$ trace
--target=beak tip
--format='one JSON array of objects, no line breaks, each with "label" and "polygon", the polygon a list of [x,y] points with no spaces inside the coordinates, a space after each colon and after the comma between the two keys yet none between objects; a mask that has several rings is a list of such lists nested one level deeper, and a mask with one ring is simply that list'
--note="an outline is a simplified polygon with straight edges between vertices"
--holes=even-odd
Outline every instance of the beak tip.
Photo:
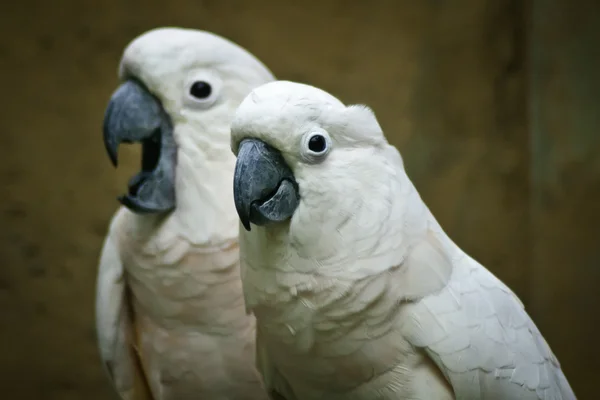
[{"label": "beak tip", "polygon": [[236,170],[234,174],[234,188],[233,190],[235,207],[237,212],[240,223],[241,223],[246,231],[251,231],[249,212],[244,205],[244,201],[240,195],[243,190],[240,186],[239,172],[236,164]]},{"label": "beak tip", "polygon": [[118,159],[117,155],[110,154],[109,156],[111,161],[111,163],[116,169],[118,166]]},{"label": "beak tip", "polygon": [[107,155],[108,155],[112,165],[115,167],[119,166],[118,165],[118,142],[116,145],[114,140],[110,137],[110,135],[106,129],[105,128],[104,135],[104,144]]},{"label": "beak tip", "polygon": [[248,219],[245,218],[241,220],[241,222],[246,231],[250,232],[251,231],[251,227],[250,223]]}]

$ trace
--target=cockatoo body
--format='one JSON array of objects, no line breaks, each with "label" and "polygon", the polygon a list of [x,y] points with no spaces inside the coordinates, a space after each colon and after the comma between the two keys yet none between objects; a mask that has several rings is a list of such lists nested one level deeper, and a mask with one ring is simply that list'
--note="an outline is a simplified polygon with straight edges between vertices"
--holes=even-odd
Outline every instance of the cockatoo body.
[{"label": "cockatoo body", "polygon": [[237,157],[233,191],[242,226],[240,236],[242,275],[246,305],[257,316],[257,360],[268,387],[277,389],[289,400],[389,400],[410,399],[414,400],[479,399],[569,400],[576,399],[553,353],[515,294],[495,276],[457,246],[442,229],[406,175],[399,152],[387,142],[373,112],[365,106],[346,106],[328,93],[307,85],[281,81],[257,87],[241,104],[232,123],[232,148]]},{"label": "cockatoo body", "polygon": [[235,160],[229,148],[229,127],[235,109],[251,89],[274,79],[268,69],[247,51],[225,39],[207,32],[175,28],[160,28],[148,32],[133,40],[125,50],[120,67],[121,86],[113,94],[105,115],[104,138],[107,151],[116,166],[119,142],[142,142],[142,171],[130,181],[128,193],[120,198],[123,205],[113,218],[101,254],[97,286],[96,313],[100,354],[117,391],[123,399],[183,400],[190,399],[220,400],[231,399],[263,400],[268,398],[255,365],[255,317],[246,314],[239,272],[238,223],[233,201],[231,185]]}]

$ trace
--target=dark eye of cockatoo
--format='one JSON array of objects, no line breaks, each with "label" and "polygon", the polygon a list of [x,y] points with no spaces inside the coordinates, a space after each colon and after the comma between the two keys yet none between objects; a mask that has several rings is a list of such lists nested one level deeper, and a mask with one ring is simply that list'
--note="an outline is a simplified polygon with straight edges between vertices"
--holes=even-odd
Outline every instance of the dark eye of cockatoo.
[{"label": "dark eye of cockatoo", "polygon": [[323,152],[325,151],[327,147],[327,143],[325,137],[319,134],[315,134],[309,138],[308,145],[308,149],[313,152],[318,154]]},{"label": "dark eye of cockatoo", "polygon": [[329,152],[331,147],[331,141],[327,133],[323,132],[312,132],[304,137],[303,143],[302,156],[307,162],[314,163],[322,161]]},{"label": "dark eye of cockatoo", "polygon": [[201,100],[206,99],[211,96],[212,90],[211,85],[206,82],[202,81],[196,81],[191,85],[190,90],[190,95],[197,99]]}]

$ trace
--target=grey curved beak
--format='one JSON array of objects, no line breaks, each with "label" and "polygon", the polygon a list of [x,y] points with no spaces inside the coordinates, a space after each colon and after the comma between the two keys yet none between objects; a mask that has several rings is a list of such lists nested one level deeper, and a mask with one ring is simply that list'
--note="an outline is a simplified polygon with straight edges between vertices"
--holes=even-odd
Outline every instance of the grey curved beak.
[{"label": "grey curved beak", "polygon": [[160,213],[170,211],[175,208],[175,179],[176,147],[173,137],[173,129],[170,119],[164,110],[159,100],[154,97],[142,84],[134,80],[127,80],[113,94],[106,109],[103,127],[103,134],[104,144],[108,155],[115,168],[118,164],[118,148],[121,143],[142,142],[142,160],[141,171],[128,182],[128,193],[118,198],[121,203],[132,211],[138,213]]},{"label": "grey curved beak", "polygon": [[292,172],[279,151],[271,146],[257,139],[244,139],[239,146],[234,176],[234,199],[237,212],[244,227],[247,231],[251,230],[251,223],[261,226],[271,223],[285,221],[293,215],[299,203],[298,187]]}]

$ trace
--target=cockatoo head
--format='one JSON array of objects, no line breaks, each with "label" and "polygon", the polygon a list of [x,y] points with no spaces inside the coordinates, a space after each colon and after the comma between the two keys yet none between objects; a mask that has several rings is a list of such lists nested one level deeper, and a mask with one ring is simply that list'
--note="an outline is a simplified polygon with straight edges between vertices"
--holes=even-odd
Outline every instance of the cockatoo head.
[{"label": "cockatoo head", "polygon": [[197,174],[208,173],[197,167],[203,163],[231,164],[231,170],[235,161],[229,150],[229,128],[235,109],[252,89],[274,79],[269,70],[249,52],[226,39],[204,31],[175,28],[159,28],[145,33],[133,40],[125,50],[120,64],[119,75],[122,83],[112,96],[106,110],[103,129],[105,146],[112,163],[117,166],[117,152],[120,143],[142,142],[142,171],[130,180],[127,194],[118,198],[126,207],[137,213],[164,213],[177,208],[180,190],[189,186],[191,180],[207,179]]},{"label": "cockatoo head", "polygon": [[[278,81],[263,85],[250,93],[239,106],[232,124],[232,150],[238,156],[234,178],[234,198],[239,217],[246,230],[251,230],[251,223],[260,226],[286,221],[292,218],[292,224],[331,227],[352,216],[347,214],[357,212],[369,196],[380,199],[377,192],[385,191],[388,177],[401,162],[400,156],[387,142],[373,113],[369,108],[360,105],[346,106],[333,96],[315,87],[286,81]],[[390,165],[390,149],[393,149],[393,157],[399,164]]]}]

